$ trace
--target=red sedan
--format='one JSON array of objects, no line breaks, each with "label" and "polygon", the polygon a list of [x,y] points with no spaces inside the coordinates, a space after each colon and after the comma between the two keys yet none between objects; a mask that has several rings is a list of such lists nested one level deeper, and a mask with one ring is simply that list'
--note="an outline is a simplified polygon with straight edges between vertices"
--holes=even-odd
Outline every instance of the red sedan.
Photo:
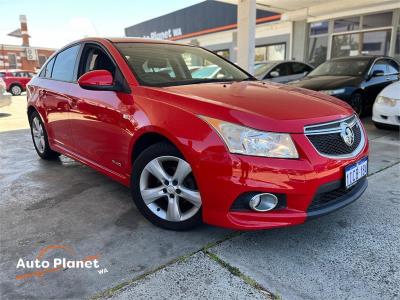
[{"label": "red sedan", "polygon": [[[51,57],[41,71],[28,85],[28,113],[33,141],[38,155],[44,159],[51,159],[63,154],[79,161],[105,174],[131,188],[133,199],[141,213],[155,225],[181,231],[203,222],[214,225],[239,229],[263,229],[304,223],[307,219],[326,214],[345,206],[359,198],[367,186],[368,140],[362,124],[349,105],[335,98],[316,92],[288,86],[261,82],[233,64],[207,50],[198,47],[144,39],[107,39],[96,38],[80,40],[65,47]],[[218,76],[209,77],[206,72],[198,72],[193,78],[190,67],[206,68],[211,65],[219,66]]]},{"label": "red sedan", "polygon": [[21,94],[22,92],[26,90],[26,86],[27,84],[35,74],[34,72],[21,70],[0,70],[0,76],[4,81],[6,85],[6,90],[12,94],[12,95],[17,96]]}]

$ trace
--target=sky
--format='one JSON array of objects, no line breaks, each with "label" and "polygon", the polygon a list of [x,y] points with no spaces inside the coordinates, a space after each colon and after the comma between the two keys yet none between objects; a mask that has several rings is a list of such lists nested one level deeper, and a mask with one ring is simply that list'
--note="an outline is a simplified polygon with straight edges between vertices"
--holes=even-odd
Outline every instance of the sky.
[{"label": "sky", "polygon": [[119,37],[124,36],[124,28],[189,6],[203,1],[200,0],[87,0],[10,0],[0,0],[0,43],[20,45],[21,39],[7,36],[7,34],[20,27],[19,22],[19,15],[26,14],[28,23],[28,31],[31,37],[29,45],[43,47],[58,48],[72,41],[88,36],[103,36],[108,37],[115,36]]}]

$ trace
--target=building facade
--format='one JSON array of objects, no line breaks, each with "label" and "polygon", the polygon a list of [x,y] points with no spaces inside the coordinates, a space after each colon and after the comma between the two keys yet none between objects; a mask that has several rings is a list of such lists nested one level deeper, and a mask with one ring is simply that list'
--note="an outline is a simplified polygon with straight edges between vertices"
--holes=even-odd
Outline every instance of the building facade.
[{"label": "building facade", "polygon": [[39,47],[31,47],[29,43],[29,38],[27,22],[26,16],[22,15],[20,17],[20,28],[10,33],[9,35],[18,38],[22,39],[22,45],[16,45],[0,44],[0,70],[9,70],[20,69],[34,72],[38,71],[50,56],[54,53],[55,49]]},{"label": "building facade", "polygon": [[50,48],[30,47],[14,45],[10,45],[0,44],[0,69],[7,70],[17,69],[21,69],[35,72],[39,70],[41,67],[52,54],[55,50]]},{"label": "building facade", "polygon": [[[363,6],[362,2],[354,0],[360,2],[359,6],[351,5],[351,1],[338,1],[339,7],[332,1],[319,13],[311,17],[307,14],[303,15],[290,16],[276,11],[257,10],[255,34],[255,62],[274,60],[294,59],[317,65],[330,58],[363,54],[387,55],[400,58],[400,44],[399,40],[400,28],[400,1],[378,1],[373,5]],[[208,0],[203,2],[163,16],[126,28],[125,35],[131,37],[143,37],[174,40],[185,43],[198,45],[209,49],[235,62],[237,61],[237,6],[234,1],[216,1]]]}]

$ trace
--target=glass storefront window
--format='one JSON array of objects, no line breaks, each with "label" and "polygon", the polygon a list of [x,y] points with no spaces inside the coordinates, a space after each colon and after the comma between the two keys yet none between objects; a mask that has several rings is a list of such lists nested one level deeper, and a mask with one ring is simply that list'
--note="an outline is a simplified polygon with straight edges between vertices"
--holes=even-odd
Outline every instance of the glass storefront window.
[{"label": "glass storefront window", "polygon": [[383,30],[381,31],[377,31],[363,32],[351,34],[334,35],[332,41],[332,58],[338,57],[349,56],[353,56],[362,54],[375,55],[389,55],[389,50],[391,30]]},{"label": "glass storefront window", "polygon": [[363,54],[376,55],[388,55],[389,53],[391,30],[386,30],[384,31],[379,31],[367,32],[363,33],[363,37],[361,53]]},{"label": "glass storefront window", "polygon": [[332,55],[331,53],[332,58],[338,57],[349,56],[354,56],[359,54],[359,44],[360,34],[356,33],[358,34],[353,34],[337,35],[333,36],[332,43]]},{"label": "glass storefront window", "polygon": [[317,66],[325,61],[327,57],[328,37],[329,36],[321,36],[319,37],[310,37],[309,41],[308,54],[308,61],[311,65]]},{"label": "glass storefront window", "polygon": [[369,15],[367,15],[363,17],[363,29],[368,29],[380,27],[384,27],[391,26],[392,24],[392,12],[388,12],[384,13],[380,13]]},{"label": "glass storefront window", "polygon": [[258,62],[269,61],[284,60],[285,58],[286,46],[285,42],[280,44],[269,45],[263,46],[259,46],[255,48],[255,61]]},{"label": "glass storefront window", "polygon": [[338,19],[334,21],[334,32],[342,32],[349,31],[358,30],[360,26],[360,17],[352,17],[348,18]]},{"label": "glass storefront window", "polygon": [[328,28],[329,22],[327,21],[321,21],[323,22],[319,22],[311,23],[310,26],[310,35],[314,35],[327,34],[328,32]]}]

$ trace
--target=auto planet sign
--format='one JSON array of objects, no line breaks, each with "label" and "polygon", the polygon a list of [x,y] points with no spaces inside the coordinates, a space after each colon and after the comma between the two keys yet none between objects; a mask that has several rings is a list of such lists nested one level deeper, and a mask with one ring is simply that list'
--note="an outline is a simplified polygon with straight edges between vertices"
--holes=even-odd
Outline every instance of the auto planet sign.
[{"label": "auto planet sign", "polygon": [[179,26],[179,28],[169,29],[165,31],[159,32],[151,32],[150,35],[144,35],[143,38],[156,39],[166,40],[172,38],[172,37],[181,36],[182,34],[182,30]]}]

